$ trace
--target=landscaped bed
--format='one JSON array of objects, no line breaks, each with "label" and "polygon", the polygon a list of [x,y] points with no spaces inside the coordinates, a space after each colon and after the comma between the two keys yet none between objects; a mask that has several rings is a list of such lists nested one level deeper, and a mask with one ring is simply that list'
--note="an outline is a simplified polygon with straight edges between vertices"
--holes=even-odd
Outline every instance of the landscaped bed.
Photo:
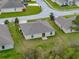
[{"label": "landscaped bed", "polygon": [[37,14],[41,12],[41,10],[40,6],[28,6],[27,5],[26,10],[25,12],[16,12],[6,13],[2,13],[0,16],[0,18],[4,18],[15,17],[24,16],[28,16]]},{"label": "landscaped bed", "polygon": [[70,10],[79,9],[79,7],[75,5],[71,6],[62,6],[64,7],[59,6],[56,2],[52,2],[51,0],[44,0],[47,4],[48,6],[54,9],[61,11]]}]

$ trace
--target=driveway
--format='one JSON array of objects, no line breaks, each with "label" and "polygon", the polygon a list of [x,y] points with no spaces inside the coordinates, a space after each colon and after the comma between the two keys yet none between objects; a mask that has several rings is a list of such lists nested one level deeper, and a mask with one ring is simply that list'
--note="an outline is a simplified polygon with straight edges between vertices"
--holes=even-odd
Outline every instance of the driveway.
[{"label": "driveway", "polygon": [[[78,13],[79,15],[79,10],[66,11],[61,12],[63,11],[58,11],[50,8],[43,0],[36,0],[37,3],[41,6],[42,12],[38,14],[29,16],[24,16],[18,17],[20,21],[20,23],[23,23],[27,21],[28,20],[35,19],[48,17],[52,11],[53,14],[54,12],[55,17],[59,16],[70,15],[76,13]],[[5,20],[14,21],[15,17],[11,17],[13,18],[8,18],[0,19],[0,23],[4,23]]]}]

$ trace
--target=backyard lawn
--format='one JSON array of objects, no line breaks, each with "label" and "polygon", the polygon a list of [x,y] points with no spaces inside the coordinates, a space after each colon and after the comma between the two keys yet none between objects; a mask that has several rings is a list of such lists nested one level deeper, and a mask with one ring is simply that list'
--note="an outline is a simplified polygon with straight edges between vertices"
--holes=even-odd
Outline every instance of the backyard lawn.
[{"label": "backyard lawn", "polygon": [[61,11],[70,10],[79,9],[79,7],[75,5],[73,6],[66,6],[62,7],[57,4],[58,3],[53,2],[50,0],[44,0],[50,8],[51,8]]},{"label": "backyard lawn", "polygon": [[[0,53],[0,59],[25,59],[23,57],[25,56],[22,56],[30,50],[30,49],[39,48],[39,47],[42,48],[42,52],[41,50],[40,53],[44,53],[44,52],[48,54],[44,54],[47,55],[49,54],[47,52],[50,50],[54,49],[56,47],[58,49],[62,49],[57,47],[61,47],[65,48],[69,47],[70,43],[78,42],[77,43],[78,45],[79,41],[79,33],[74,33],[66,34],[55,24],[53,20],[50,20],[50,18],[45,18],[43,19],[40,20],[45,20],[49,22],[50,23],[53,28],[54,26],[54,28],[56,31],[56,35],[53,37],[48,37],[48,40],[44,41],[39,38],[40,39],[30,40],[25,40],[25,39],[22,34],[19,30],[18,27],[20,26],[15,26],[15,24],[13,23],[9,23],[8,26],[12,36],[15,43],[15,45],[14,49],[1,52]],[[78,55],[79,57],[79,48],[77,52],[74,56],[73,59],[79,59]],[[65,52],[68,53],[69,53],[73,50],[69,49]],[[65,56],[64,59],[67,59],[67,56],[71,55],[69,54]],[[60,59],[59,57],[58,59]]]},{"label": "backyard lawn", "polygon": [[28,6],[25,8],[27,8],[25,12],[19,12],[7,13],[2,13],[0,16],[0,18],[4,18],[13,17],[26,16],[37,14],[41,12],[41,8],[38,6]]}]

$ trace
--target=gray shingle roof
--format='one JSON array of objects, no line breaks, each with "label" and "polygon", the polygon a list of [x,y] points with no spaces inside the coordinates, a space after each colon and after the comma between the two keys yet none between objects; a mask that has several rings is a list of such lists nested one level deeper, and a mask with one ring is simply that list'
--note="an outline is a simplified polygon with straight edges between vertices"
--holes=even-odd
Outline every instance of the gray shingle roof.
[{"label": "gray shingle roof", "polygon": [[44,21],[35,21],[37,22],[28,23],[20,24],[20,26],[25,35],[29,35],[41,33],[51,32],[55,30],[50,26],[48,22]]},{"label": "gray shingle roof", "polygon": [[20,0],[5,0],[7,1],[2,0],[1,6],[0,7],[3,8],[14,8],[23,7],[24,6],[21,2]]},{"label": "gray shingle roof", "polygon": [[13,45],[14,43],[12,39],[11,35],[6,25],[0,24],[0,45],[4,45],[11,44]]},{"label": "gray shingle roof", "polygon": [[76,16],[68,18],[63,17],[59,17],[55,19],[55,22],[57,22],[60,24],[57,24],[62,26],[62,28],[66,29],[70,29],[70,28],[72,25],[72,21],[76,19]]}]

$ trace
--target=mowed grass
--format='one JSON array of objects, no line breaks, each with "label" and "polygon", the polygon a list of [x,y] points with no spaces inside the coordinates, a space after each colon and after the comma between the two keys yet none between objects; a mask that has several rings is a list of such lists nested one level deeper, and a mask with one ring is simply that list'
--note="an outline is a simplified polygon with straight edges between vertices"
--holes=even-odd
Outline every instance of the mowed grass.
[{"label": "mowed grass", "polygon": [[[53,20],[50,20],[50,18],[43,18],[45,19],[40,19],[43,20],[48,21],[52,27],[56,30],[56,35],[51,37],[48,37],[48,40],[44,41],[40,38],[38,39],[29,40],[25,40],[25,39],[22,34],[18,29],[19,26],[15,26],[15,24],[13,23],[9,23],[8,26],[12,36],[15,43],[15,45],[14,49],[1,52],[0,53],[0,59],[18,59],[22,58],[22,56],[25,52],[26,54],[28,50],[31,49],[40,47],[45,50],[46,53],[48,49],[49,50],[53,49],[53,47],[63,46],[64,47],[68,47],[70,42],[77,42],[78,45],[79,41],[79,33],[74,33],[66,34],[55,24]],[[43,53],[43,51],[39,51],[42,53]],[[79,56],[78,54],[77,58]]]},{"label": "mowed grass", "polygon": [[29,1],[28,4],[32,4],[36,3],[36,1]]},{"label": "mowed grass", "polygon": [[[65,10],[74,10],[74,9],[79,9],[79,7],[75,5],[72,5],[72,6],[64,6],[64,7],[62,7],[55,2],[53,2],[51,0],[44,0],[45,2],[48,4],[49,7],[53,8],[53,9],[55,9],[55,10],[59,10],[59,11],[65,11]],[[47,3],[47,2],[49,2]],[[48,3],[50,3],[48,4]],[[49,5],[49,4],[51,4]],[[52,5],[50,6],[50,5]],[[47,2],[46,1],[47,1]],[[52,7],[51,6],[52,6]]]},{"label": "mowed grass", "polygon": [[2,13],[0,16],[0,18],[4,18],[13,17],[26,16],[28,16],[40,13],[41,12],[41,8],[38,6],[28,6],[27,5],[26,10],[25,12],[16,12],[6,13]]}]

